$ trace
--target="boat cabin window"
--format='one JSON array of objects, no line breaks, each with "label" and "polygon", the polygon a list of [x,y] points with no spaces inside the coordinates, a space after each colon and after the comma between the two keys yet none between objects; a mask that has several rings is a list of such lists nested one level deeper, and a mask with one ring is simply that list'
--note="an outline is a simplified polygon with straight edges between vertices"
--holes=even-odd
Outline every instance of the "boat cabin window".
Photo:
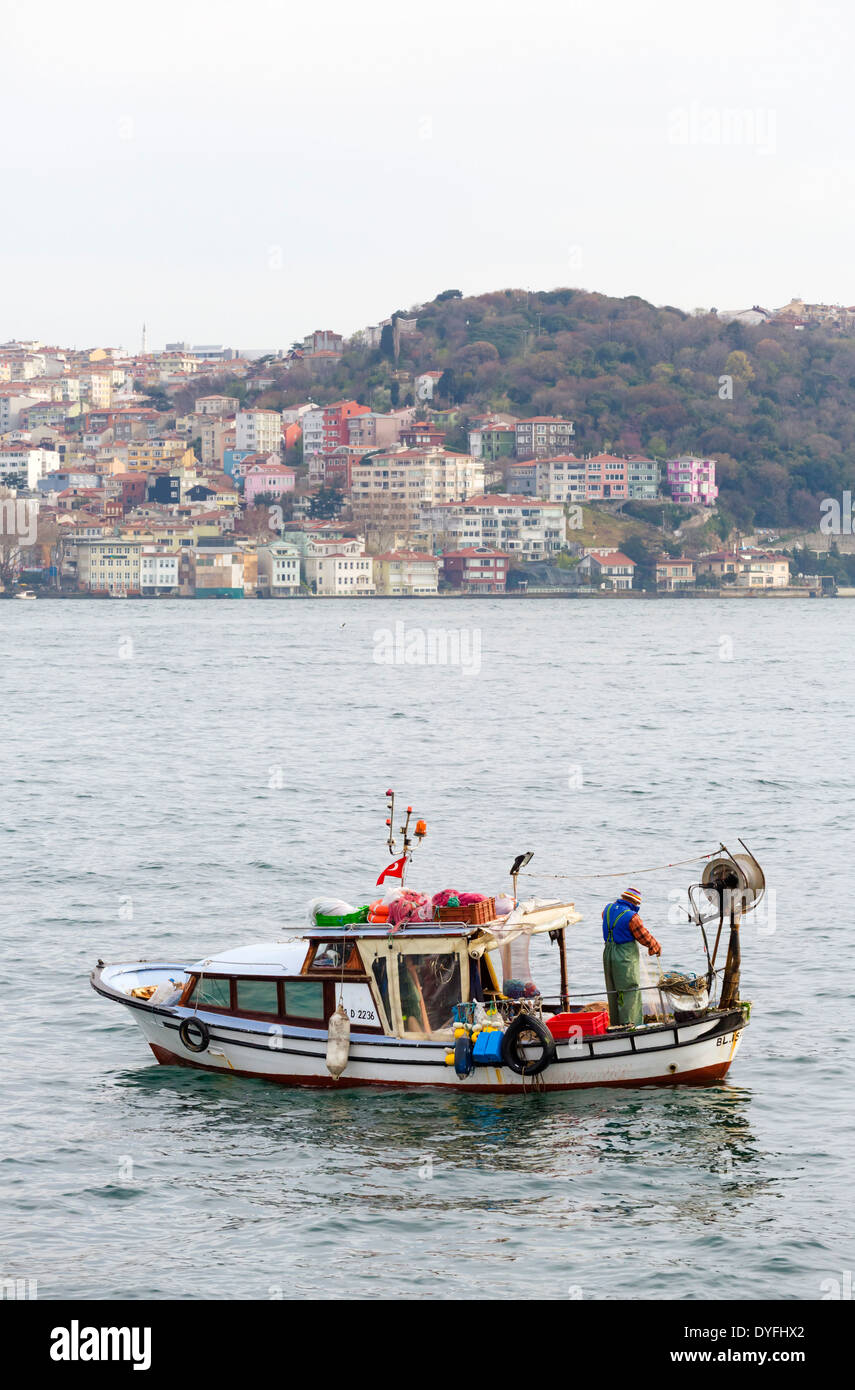
[{"label": "boat cabin window", "polygon": [[325,1016],[324,985],[322,981],[295,981],[287,980],[284,985],[284,1011],[287,1016],[294,1019],[323,1020]]},{"label": "boat cabin window", "polygon": [[373,961],[372,972],[379,992],[381,1005],[387,1019],[391,1019],[393,1015],[389,990],[389,976],[386,958],[379,957]]},{"label": "boat cabin window", "polygon": [[452,1026],[452,1009],[461,999],[460,963],[457,954],[444,953],[418,955],[402,954],[398,956],[399,985],[401,1009],[405,1030],[411,1032],[436,1032]]},{"label": "boat cabin window", "polygon": [[201,976],[196,982],[185,1003],[200,1008],[229,1009],[231,1005],[231,977]]},{"label": "boat cabin window", "polygon": [[316,945],[307,965],[306,970],[325,969],[342,971],[342,960],[344,970],[362,972],[362,964],[355,941],[332,940],[325,942],[320,942]]},{"label": "boat cabin window", "polygon": [[238,979],[236,983],[236,1009],[241,1014],[259,1014],[277,1016],[279,1012],[278,985],[276,980]]}]

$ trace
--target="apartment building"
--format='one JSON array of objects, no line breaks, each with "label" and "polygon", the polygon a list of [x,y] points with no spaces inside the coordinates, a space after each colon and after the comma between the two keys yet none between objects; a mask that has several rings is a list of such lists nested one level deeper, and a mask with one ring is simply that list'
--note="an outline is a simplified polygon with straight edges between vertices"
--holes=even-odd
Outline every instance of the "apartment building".
[{"label": "apartment building", "polygon": [[197,461],[194,451],[182,439],[156,439],[130,440],[123,447],[127,457],[127,471],[132,473],[141,472],[148,472],[159,468],[180,466],[185,469],[192,469]]},{"label": "apartment building", "polygon": [[235,420],[235,449],[265,454],[274,453],[280,454],[282,435],[282,420],[278,412],[263,410],[238,411]]},{"label": "apartment building", "polygon": [[391,452],[372,455],[353,465],[351,471],[351,501],[354,517],[359,524],[407,533],[418,529],[425,508],[479,494],[484,488],[484,465],[470,456],[435,448],[423,449],[401,449]]},{"label": "apartment building", "polygon": [[573,422],[559,417],[540,416],[518,421],[515,426],[515,450],[517,458],[521,460],[530,458],[545,457],[551,454],[563,454],[571,451],[575,431]]},{"label": "apartment building", "polygon": [[661,479],[661,472],[658,461],[639,455],[627,458],[627,490],[629,498],[635,500],[655,500],[659,495]]},{"label": "apartment building", "polygon": [[347,438],[345,442],[352,447],[365,450],[391,447],[401,442],[401,431],[409,426],[414,418],[415,412],[411,407],[400,411],[383,414],[369,410],[347,418]]},{"label": "apartment building", "polygon": [[323,554],[316,551],[306,554],[304,561],[306,579],[319,596],[360,596],[374,593],[373,558],[348,546],[344,549],[324,550]]},{"label": "apartment building", "polygon": [[81,539],[76,542],[77,580],[78,590],[96,593],[120,593],[135,594],[140,592],[142,541],[126,536],[102,537],[95,539]]},{"label": "apartment building", "polygon": [[83,396],[95,407],[109,408],[112,400],[113,388],[112,370],[108,368],[91,370],[79,373],[80,390]]},{"label": "apartment building", "polygon": [[586,479],[586,496],[589,501],[602,500],[627,499],[629,495],[628,488],[628,463],[626,459],[606,454],[599,454],[585,459]]},{"label": "apartment building", "polygon": [[692,456],[682,456],[667,463],[667,481],[674,502],[688,504],[713,506],[718,494],[715,460],[699,458]]},{"label": "apartment building", "polygon": [[178,594],[180,579],[179,573],[180,561],[179,553],[175,550],[153,544],[142,543],[140,555],[140,589],[143,597],[173,594]]},{"label": "apartment building", "polygon": [[194,414],[199,415],[217,417],[226,417],[235,415],[237,411],[237,400],[234,396],[213,394],[197,398],[194,408]]},{"label": "apartment building", "polygon": [[315,486],[335,487],[350,493],[352,479],[352,465],[362,460],[368,452],[373,452],[366,446],[340,445],[328,452],[320,453],[313,453],[308,456],[308,482]]},{"label": "apartment building", "polygon": [[565,454],[535,461],[535,496],[553,502],[580,504],[588,499],[586,461],[571,454]]},{"label": "apartment building", "polygon": [[259,594],[264,597],[285,597],[299,592],[301,580],[301,557],[298,548],[282,540],[278,540],[258,547],[257,556],[258,572],[257,583]]},{"label": "apartment building", "polygon": [[278,499],[294,490],[296,475],[295,470],[282,464],[267,461],[256,463],[244,472],[244,499],[247,505],[253,505],[257,497],[265,495]]},{"label": "apartment building", "polygon": [[373,557],[374,561],[374,578],[377,593],[390,596],[436,594],[438,590],[439,561],[435,556],[422,552],[402,550],[392,550]]},{"label": "apartment building", "polygon": [[441,558],[443,576],[453,588],[468,593],[505,593],[511,556],[504,552],[483,547],[470,547],[461,550],[445,551]]},{"label": "apartment building", "polygon": [[481,458],[495,462],[501,459],[514,457],[516,450],[516,431],[514,426],[506,423],[490,423],[469,430],[468,435],[469,452],[476,458]]},{"label": "apartment building", "polygon": [[695,564],[691,558],[685,557],[678,557],[674,558],[663,556],[655,562],[655,581],[657,589],[664,590],[670,592],[694,585],[696,581]]},{"label": "apartment building", "polygon": [[424,506],[421,513],[421,527],[432,536],[434,545],[445,551],[449,549],[486,548],[519,555],[527,559],[544,559],[556,552],[565,544],[566,532],[563,504],[537,500],[521,495],[506,495],[473,496],[465,500]]},{"label": "apartment building", "polygon": [[24,391],[14,383],[8,386],[0,386],[0,434],[19,429],[21,422],[21,415],[26,409],[50,398],[50,392],[34,388]]},{"label": "apartment building", "polygon": [[60,467],[61,459],[59,451],[45,449],[24,440],[0,444],[0,485],[30,491],[34,491],[46,476]]},{"label": "apartment building", "polygon": [[356,400],[341,400],[325,406],[315,407],[304,414],[301,421],[304,461],[312,454],[330,452],[338,446],[351,443],[349,431],[350,421],[361,416],[371,414],[369,407],[360,405]]}]

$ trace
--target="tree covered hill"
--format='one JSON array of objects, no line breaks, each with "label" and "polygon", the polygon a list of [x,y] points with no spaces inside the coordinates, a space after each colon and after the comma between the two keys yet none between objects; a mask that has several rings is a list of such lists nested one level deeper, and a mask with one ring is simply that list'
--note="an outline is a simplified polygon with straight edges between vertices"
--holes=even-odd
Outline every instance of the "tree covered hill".
[{"label": "tree covered hill", "polygon": [[855,438],[855,338],[824,328],[795,329],[781,322],[752,327],[721,321],[714,312],[689,314],[670,306],[656,307],[635,296],[621,299],[569,288],[537,293],[511,289],[467,298],[448,290],[431,302],[392,316],[418,322],[414,334],[385,331],[379,349],[352,344],[336,368],[314,376],[306,363],[295,363],[266,399],[272,404],[290,404],[310,396],[319,403],[350,395],[381,410],[412,400],[412,374],[431,369],[443,371],[437,405],[460,410],[451,445],[465,447],[465,424],[474,415],[490,411],[568,416],[576,422],[576,452],[648,453],[663,458],[686,452],[716,456],[723,511],[740,526],[818,525],[820,500],[852,486]]}]

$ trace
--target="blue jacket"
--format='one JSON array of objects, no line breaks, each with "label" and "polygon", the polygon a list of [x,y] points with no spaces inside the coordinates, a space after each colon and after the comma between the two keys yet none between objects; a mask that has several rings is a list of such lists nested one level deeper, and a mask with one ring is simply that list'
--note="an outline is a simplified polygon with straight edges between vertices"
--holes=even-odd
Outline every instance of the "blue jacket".
[{"label": "blue jacket", "polygon": [[638,914],[638,908],[628,903],[621,898],[613,903],[606,906],[603,911],[603,935],[604,941],[612,940],[618,944],[636,940],[629,926],[629,922]]}]

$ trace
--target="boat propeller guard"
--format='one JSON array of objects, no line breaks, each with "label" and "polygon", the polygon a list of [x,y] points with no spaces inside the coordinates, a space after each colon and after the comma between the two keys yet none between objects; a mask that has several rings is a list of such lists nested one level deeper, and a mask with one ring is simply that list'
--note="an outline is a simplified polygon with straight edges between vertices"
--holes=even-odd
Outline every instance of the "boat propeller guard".
[{"label": "boat propeller guard", "polygon": [[205,1022],[194,1016],[183,1018],[178,1029],[179,1039],[190,1052],[199,1053],[206,1051],[210,1041],[210,1032]]},{"label": "boat propeller guard", "polygon": [[[556,1060],[557,1052],[554,1040],[549,1030],[535,1015],[520,1012],[510,1023],[504,1033],[502,1044],[502,1059],[504,1064],[517,1074],[526,1077],[537,1076]],[[521,1052],[519,1045],[519,1039],[522,1033],[532,1033],[536,1035],[541,1049],[540,1055],[532,1060],[527,1060]]]}]

